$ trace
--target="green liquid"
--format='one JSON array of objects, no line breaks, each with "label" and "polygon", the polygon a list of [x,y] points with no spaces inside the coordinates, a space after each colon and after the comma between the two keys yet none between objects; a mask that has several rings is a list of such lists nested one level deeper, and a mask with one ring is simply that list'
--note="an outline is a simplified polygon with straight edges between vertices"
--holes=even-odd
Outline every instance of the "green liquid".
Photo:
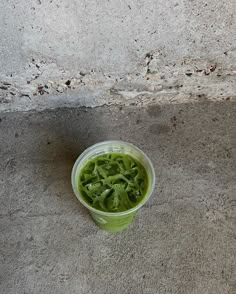
[{"label": "green liquid", "polygon": [[84,199],[90,206],[102,211],[109,212],[120,212],[128,210],[136,206],[146,195],[148,184],[148,179],[146,171],[142,164],[129,155],[122,153],[105,153],[107,154],[100,155],[90,159],[82,169],[79,176],[79,189]]}]

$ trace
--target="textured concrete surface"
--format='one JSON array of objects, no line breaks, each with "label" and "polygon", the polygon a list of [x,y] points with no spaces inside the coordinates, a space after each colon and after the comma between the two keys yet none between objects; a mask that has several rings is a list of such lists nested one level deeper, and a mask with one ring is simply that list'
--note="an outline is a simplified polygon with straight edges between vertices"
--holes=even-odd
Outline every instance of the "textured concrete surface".
[{"label": "textured concrete surface", "polygon": [[[138,293],[151,294],[234,294],[236,287],[236,155],[236,104],[230,101],[219,103],[205,103],[170,105],[161,106],[155,105],[143,108],[131,107],[110,107],[70,109],[58,109],[53,111],[18,113],[0,113],[0,202],[0,292],[4,294],[35,294],[48,293],[88,294],[121,293],[134,294]],[[119,139],[131,142],[142,148],[151,158],[155,166],[157,179],[155,193],[150,201],[140,212],[134,224],[122,233],[110,234],[99,230],[92,221],[87,212],[78,202],[72,192],[70,182],[70,173],[74,161],[80,152],[93,143],[108,139]]]},{"label": "textured concrete surface", "polygon": [[49,1],[43,0],[5,0],[0,3],[0,101],[1,110],[21,110],[62,106],[99,105],[115,102],[119,99],[130,100],[134,98],[164,100],[169,101],[176,100],[182,102],[189,100],[198,95],[214,99],[236,95],[236,71],[236,4],[235,0],[210,1],[202,0],[152,0],[124,1],[110,0],[102,1],[53,0]]}]

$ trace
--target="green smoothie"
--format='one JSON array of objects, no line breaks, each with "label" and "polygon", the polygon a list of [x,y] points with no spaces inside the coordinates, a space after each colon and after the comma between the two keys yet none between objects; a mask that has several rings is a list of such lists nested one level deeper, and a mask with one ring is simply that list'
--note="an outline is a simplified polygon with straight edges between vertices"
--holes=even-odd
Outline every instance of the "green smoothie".
[{"label": "green smoothie", "polygon": [[78,182],[78,188],[84,200],[92,207],[98,210],[106,212],[121,212],[126,211],[138,205],[146,195],[148,184],[148,178],[147,173],[142,164],[128,154],[123,153],[111,152],[91,158],[80,171]]}]

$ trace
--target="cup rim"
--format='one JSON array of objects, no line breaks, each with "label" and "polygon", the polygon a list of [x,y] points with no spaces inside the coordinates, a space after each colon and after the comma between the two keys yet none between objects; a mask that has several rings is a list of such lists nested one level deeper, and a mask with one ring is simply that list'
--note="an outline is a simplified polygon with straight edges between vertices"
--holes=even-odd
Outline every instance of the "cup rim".
[{"label": "cup rim", "polygon": [[[108,141],[103,141],[95,144],[91,146],[86,149],[79,155],[74,164],[72,169],[71,176],[71,180],[73,191],[77,198],[81,203],[84,206],[91,212],[101,215],[106,216],[123,216],[129,214],[130,214],[136,211],[140,208],[148,201],[154,190],[155,184],[155,171],[152,163],[148,156],[139,148],[133,144],[132,143],[128,143],[120,140],[106,140]],[[150,167],[152,180],[151,186],[148,194],[145,195],[145,196],[138,205],[128,210],[120,212],[108,212],[96,209],[96,208],[90,206],[81,196],[79,192],[76,187],[76,181],[75,176],[77,171],[77,167],[79,164],[83,159],[90,151],[95,149],[95,148],[103,145],[107,145],[108,144],[120,144],[127,145],[139,152],[145,159]]]}]

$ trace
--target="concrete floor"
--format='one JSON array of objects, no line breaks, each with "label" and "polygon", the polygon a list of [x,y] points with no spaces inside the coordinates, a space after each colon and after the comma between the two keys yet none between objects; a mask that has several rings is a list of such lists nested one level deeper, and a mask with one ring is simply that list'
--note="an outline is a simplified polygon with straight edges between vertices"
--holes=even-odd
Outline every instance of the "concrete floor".
[{"label": "concrete floor", "polygon": [[[229,101],[221,103],[205,103],[170,105],[139,108],[133,107],[104,107],[92,109],[62,109],[39,112],[0,113],[0,200],[0,294],[66,294],[102,294],[106,293],[149,294],[193,294],[236,294],[236,154],[236,104]],[[156,171],[156,189],[151,201],[142,208],[134,224],[128,229],[120,233],[110,234],[98,229],[73,194],[70,182],[70,174],[73,163],[82,150],[94,143],[107,139],[119,139],[131,142],[143,149],[153,161]]]}]

